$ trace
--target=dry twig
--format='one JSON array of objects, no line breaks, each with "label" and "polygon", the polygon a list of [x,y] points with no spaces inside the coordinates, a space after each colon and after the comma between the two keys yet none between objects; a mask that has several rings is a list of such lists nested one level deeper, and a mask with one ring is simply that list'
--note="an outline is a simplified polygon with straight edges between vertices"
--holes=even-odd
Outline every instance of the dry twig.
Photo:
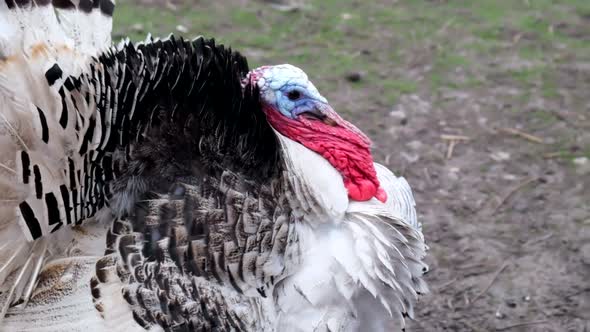
[{"label": "dry twig", "polygon": [[454,140],[450,140],[448,146],[446,157],[446,159],[451,159],[453,154],[454,148],[458,141]]},{"label": "dry twig", "polygon": [[546,235],[529,240],[523,244],[523,247],[531,246],[531,245],[548,240],[550,238],[553,236],[553,232],[551,232],[547,234]]},{"label": "dry twig", "polygon": [[450,299],[449,297],[447,300],[447,306],[448,306],[450,310],[455,311],[452,301],[451,297]]},{"label": "dry twig", "polygon": [[544,143],[543,139],[537,136],[532,135],[513,128],[499,128],[499,131],[514,135],[523,138],[532,142],[542,144]]},{"label": "dry twig", "polygon": [[583,155],[568,154],[563,152],[564,151],[557,151],[553,152],[545,153],[543,156],[544,159],[548,159],[565,158],[572,158],[583,157]]},{"label": "dry twig", "polygon": [[518,33],[517,35],[516,33],[512,39],[512,44],[515,45],[520,41],[522,37],[522,33]]},{"label": "dry twig", "polygon": [[527,185],[531,183],[539,180],[539,178],[537,177],[533,177],[527,179],[519,184],[513,188],[505,195],[501,198],[498,204],[494,210],[493,210],[492,214],[499,210],[500,207],[513,195],[519,190],[523,188]]},{"label": "dry twig", "polygon": [[462,141],[466,141],[470,140],[470,138],[466,136],[461,135],[443,134],[439,137],[443,140],[448,141],[448,146],[447,150],[446,157],[447,160],[452,158],[453,152],[456,145],[458,143]]},{"label": "dry twig", "polygon": [[546,320],[542,320],[540,321],[535,321],[519,323],[502,327],[500,327],[496,328],[496,331],[504,331],[519,327],[527,326],[532,325],[544,324],[548,324],[550,322]]},{"label": "dry twig", "polygon": [[562,152],[560,151],[555,151],[557,152],[553,152],[545,153],[543,156],[544,159],[549,159],[558,158],[562,156]]},{"label": "dry twig", "polygon": [[440,137],[443,140],[448,140],[453,141],[451,140],[462,141],[467,141],[471,139],[470,137],[461,135],[442,134]]},{"label": "dry twig", "polygon": [[440,29],[435,33],[437,34],[441,34],[445,33],[448,28],[453,24],[456,18],[454,17],[452,17],[444,23]]},{"label": "dry twig", "polygon": [[457,281],[457,278],[455,278],[447,282],[436,288],[436,292],[439,292],[445,289]]},{"label": "dry twig", "polygon": [[469,302],[472,304],[480,297],[488,291],[491,287],[501,272],[508,266],[508,262],[504,262],[500,268],[496,271],[488,284],[480,293],[476,294],[476,296]]}]

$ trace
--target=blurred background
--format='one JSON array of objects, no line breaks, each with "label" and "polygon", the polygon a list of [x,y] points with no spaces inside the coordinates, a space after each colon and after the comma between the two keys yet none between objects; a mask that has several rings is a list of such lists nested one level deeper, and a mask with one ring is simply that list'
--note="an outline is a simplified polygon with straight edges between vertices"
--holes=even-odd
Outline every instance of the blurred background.
[{"label": "blurred background", "polygon": [[590,331],[590,0],[380,0],[370,1],[337,0],[236,0],[198,1],[136,0],[118,2],[114,23],[115,41],[125,36],[137,41],[145,39],[146,34],[164,37],[171,33],[191,39],[199,35],[210,37],[247,55],[251,67],[267,64],[291,63],[302,68],[330,103],[345,118],[354,123],[373,139],[375,159],[407,178],[413,188],[430,251],[428,280],[432,293],[419,301],[415,321],[409,323],[409,331]]}]

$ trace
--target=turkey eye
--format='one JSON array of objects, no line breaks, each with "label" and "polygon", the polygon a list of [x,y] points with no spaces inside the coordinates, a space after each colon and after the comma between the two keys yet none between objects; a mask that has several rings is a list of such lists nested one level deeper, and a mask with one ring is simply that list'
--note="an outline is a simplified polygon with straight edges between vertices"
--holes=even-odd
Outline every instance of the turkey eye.
[{"label": "turkey eye", "polygon": [[300,98],[301,94],[299,91],[295,90],[288,92],[288,99],[292,101],[296,100]]}]

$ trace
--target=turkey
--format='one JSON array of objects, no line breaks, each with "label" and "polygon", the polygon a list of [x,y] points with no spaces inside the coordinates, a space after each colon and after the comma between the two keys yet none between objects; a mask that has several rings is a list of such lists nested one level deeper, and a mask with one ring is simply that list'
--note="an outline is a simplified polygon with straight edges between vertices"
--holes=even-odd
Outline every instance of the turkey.
[{"label": "turkey", "polygon": [[250,70],[243,55],[201,37],[189,41],[171,36],[135,44],[126,40],[112,47],[110,35],[115,4],[110,0],[5,0],[0,2],[0,303],[1,331],[396,331],[403,329],[405,317],[413,317],[413,306],[419,295],[428,292],[422,275],[428,270],[423,260],[427,250],[409,184],[372,160],[369,140],[360,130],[340,117],[299,68],[289,65],[266,66]]}]

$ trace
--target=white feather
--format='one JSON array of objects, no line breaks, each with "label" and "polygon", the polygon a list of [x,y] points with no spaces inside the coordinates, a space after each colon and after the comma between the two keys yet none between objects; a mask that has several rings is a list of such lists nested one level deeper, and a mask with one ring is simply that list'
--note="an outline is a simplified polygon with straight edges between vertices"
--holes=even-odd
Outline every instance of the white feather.
[{"label": "white feather", "polygon": [[90,286],[88,281],[94,275],[95,263],[99,257],[93,256],[80,256],[56,260],[46,265],[40,275],[39,284],[27,306],[18,310],[12,310],[5,318],[3,327],[4,331],[31,331],[40,332],[63,331],[144,331],[133,319],[129,308],[121,295],[120,288],[115,285],[108,285],[101,288],[105,298],[112,302],[104,308],[110,308],[104,314],[108,316],[108,320],[103,319],[95,308],[90,295]]},{"label": "white feather", "polygon": [[291,271],[288,277],[281,281],[274,292],[279,313],[278,330],[295,331],[353,331],[358,329],[376,331],[402,330],[404,324],[403,313],[413,314],[412,303],[418,291],[424,291],[412,281],[421,278],[422,270],[412,262],[421,262],[426,248],[420,226],[416,218],[415,205],[409,186],[403,178],[398,178],[381,165],[375,164],[377,175],[382,187],[389,196],[385,204],[375,199],[363,202],[348,201],[341,177],[331,165],[313,152],[278,134],[286,156],[294,204],[302,200],[299,206],[305,213],[301,223],[295,225],[302,260],[298,268]]},{"label": "white feather", "polygon": [[[32,165],[36,165],[43,185],[43,193],[58,192],[58,186],[66,181],[62,172],[72,149],[79,145],[71,123],[65,131],[58,123],[62,109],[60,96],[57,92],[68,75],[78,75],[85,70],[90,57],[110,45],[111,18],[94,10],[90,15],[74,9],[59,11],[77,24],[66,24],[59,19],[52,5],[40,6],[20,3],[14,8],[9,8],[4,0],[0,4],[0,116],[0,200],[0,242],[9,244],[0,252],[0,292],[8,295],[13,288],[12,298],[0,297],[0,307],[22,298],[26,302],[46,255],[56,257],[69,255],[65,250],[76,237],[68,227],[62,227],[59,232],[47,237],[45,244],[34,246],[30,231],[20,214],[18,205],[26,199],[39,222],[42,234],[49,234],[53,227],[48,224],[48,212],[42,199],[36,199],[34,180],[24,185],[21,175],[20,151],[27,151]],[[79,110],[74,109],[72,102],[67,94],[69,122],[74,121],[77,116],[87,116],[94,111],[94,105],[84,108],[80,97],[75,97]],[[45,76],[46,71],[57,64],[63,75],[50,87]],[[44,113],[49,139],[48,143],[42,140],[43,127],[38,110]],[[104,239],[92,245],[85,244],[73,252],[80,253],[93,246],[104,249]],[[55,195],[62,220],[65,225],[65,211],[61,195]],[[77,43],[70,37],[75,29],[84,33],[84,43]],[[82,164],[81,158],[72,155],[75,164]],[[9,312],[17,316],[17,307]],[[36,328],[32,324],[28,329]]]}]

